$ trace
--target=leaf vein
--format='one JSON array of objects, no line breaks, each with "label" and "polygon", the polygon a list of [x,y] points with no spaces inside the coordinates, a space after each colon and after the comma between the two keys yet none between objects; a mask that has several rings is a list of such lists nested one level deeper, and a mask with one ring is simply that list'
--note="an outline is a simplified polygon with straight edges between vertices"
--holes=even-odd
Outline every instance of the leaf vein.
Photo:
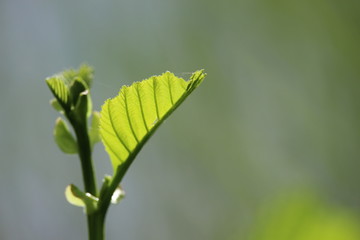
[{"label": "leaf vein", "polygon": [[130,154],[131,151],[130,150],[126,145],[123,140],[119,135],[115,128],[114,123],[112,117],[112,115],[110,109],[110,105],[111,101],[109,101],[108,106],[108,112],[111,125],[115,133],[121,144],[122,144],[129,154]]},{"label": "leaf vein", "polygon": [[148,126],[147,126],[145,118],[144,111],[140,95],[139,86],[140,85],[135,85],[135,89],[137,93],[137,95],[139,102],[141,113],[142,119],[147,132],[149,132]]},{"label": "leaf vein", "polygon": [[110,151],[114,154],[119,161],[120,162],[121,162],[121,158],[115,150],[111,147],[112,145],[113,144],[109,144],[106,140],[106,138],[104,138],[102,139],[109,150]]},{"label": "leaf vein", "polygon": [[156,78],[153,78],[153,93],[155,104],[157,118],[158,120],[160,119],[158,106],[156,94],[156,81],[155,83]]},{"label": "leaf vein", "polygon": [[172,93],[170,79],[168,75],[167,80],[168,86],[170,97],[171,105],[174,105],[173,97]]},{"label": "leaf vein", "polygon": [[134,137],[137,143],[139,143],[139,141],[137,137],[133,128],[131,118],[130,120],[129,110],[128,106],[127,95],[124,89],[124,97],[125,107],[127,119],[131,130],[132,134]]}]

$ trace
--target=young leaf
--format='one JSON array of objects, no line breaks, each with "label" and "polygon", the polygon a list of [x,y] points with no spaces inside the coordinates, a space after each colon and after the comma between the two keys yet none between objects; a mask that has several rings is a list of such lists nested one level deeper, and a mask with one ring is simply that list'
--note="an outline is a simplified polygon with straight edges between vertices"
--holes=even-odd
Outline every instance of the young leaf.
[{"label": "young leaf", "polygon": [[98,198],[95,197],[88,193],[85,193],[78,189],[75,185],[71,184],[66,187],[65,192],[65,196],[68,202],[73,205],[75,206],[84,207],[87,214],[90,214],[95,211],[97,206]]},{"label": "young leaf", "polygon": [[75,205],[73,206],[85,207],[85,204],[82,198],[85,197],[85,194],[78,189],[75,185],[71,184],[72,185],[68,185],[65,190],[65,196],[67,200],[70,204]]},{"label": "young leaf", "polygon": [[71,105],[70,98],[70,92],[68,86],[66,85],[61,77],[54,75],[56,76],[51,77],[46,79],[46,82],[56,99],[63,109],[68,110],[69,110]]},{"label": "young leaf", "polygon": [[87,86],[85,82],[79,77],[75,77],[73,82],[71,84],[70,89],[69,87],[70,92],[70,96],[72,101],[75,106],[81,93],[87,90]]},{"label": "young leaf", "polygon": [[[89,90],[92,82],[93,76],[93,72],[92,68],[86,65],[82,65],[78,70],[69,69],[62,72],[46,79],[46,82],[56,99],[58,103],[61,107],[66,113],[70,112],[76,106],[81,94],[87,90]],[[90,116],[91,110],[91,99],[88,95],[87,103],[89,111],[87,116]]]},{"label": "young leaf", "polygon": [[89,93],[90,95],[89,90],[87,90],[79,94],[79,100],[78,100],[74,110],[79,116],[79,118],[84,119],[90,115],[91,113],[92,108],[92,104],[89,104],[90,100]]},{"label": "young leaf", "polygon": [[95,111],[94,111],[92,115],[91,128],[90,126],[89,134],[91,146],[93,148],[94,145],[101,140],[100,133],[99,134],[99,129],[100,113]]},{"label": "young leaf", "polygon": [[76,78],[80,78],[84,81],[86,85],[86,89],[90,89],[93,78],[93,69],[89,66],[85,64],[82,64],[79,69],[75,70],[73,69],[69,69],[64,71],[57,75],[61,77],[66,85],[70,86]]},{"label": "young leaf", "polygon": [[92,84],[93,78],[93,71],[92,67],[89,66],[85,64],[84,64],[80,66],[77,73],[80,78],[87,84],[87,88],[90,89]]},{"label": "young leaf", "polygon": [[50,104],[55,110],[59,112],[63,112],[64,110],[56,99],[55,98],[51,100],[50,99]]},{"label": "young leaf", "polygon": [[56,121],[54,129],[54,135],[55,141],[59,147],[64,153],[73,154],[77,153],[78,152],[78,148],[77,143],[73,136],[70,132],[69,129],[64,121],[59,117]]},{"label": "young leaf", "polygon": [[122,87],[117,97],[107,100],[102,107],[100,122],[100,133],[106,150],[110,157],[114,171],[123,163],[128,160],[132,161],[145,143],[154,132],[161,124],[186,98],[206,77],[202,70],[194,73],[191,77],[189,81],[176,77],[173,73],[167,72],[159,76],[154,76],[148,79],[135,83],[130,86],[126,86]]}]

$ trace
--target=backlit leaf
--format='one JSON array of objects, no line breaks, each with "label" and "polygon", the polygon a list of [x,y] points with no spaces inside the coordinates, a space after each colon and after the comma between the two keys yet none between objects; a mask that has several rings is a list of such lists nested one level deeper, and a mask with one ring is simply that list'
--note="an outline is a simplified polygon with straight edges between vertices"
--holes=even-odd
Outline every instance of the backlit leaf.
[{"label": "backlit leaf", "polygon": [[[66,113],[72,110],[76,106],[81,94],[87,90],[89,90],[92,82],[93,76],[93,72],[92,68],[86,65],[82,65],[78,70],[69,69],[50,77],[46,79],[46,82],[56,99],[58,103],[61,107]],[[87,99],[89,112],[88,116],[90,116],[91,110],[91,100],[88,94],[88,101]]]},{"label": "backlit leaf", "polygon": [[70,109],[70,104],[71,106],[70,99],[70,92],[68,87],[64,82],[59,76],[54,76],[49,78],[48,79],[47,77],[46,82],[53,94],[56,98],[59,103],[62,107],[62,108],[67,110]]},{"label": "backlit leaf", "polygon": [[202,70],[194,73],[191,77],[189,81],[176,77],[173,73],[167,72],[159,76],[154,76],[140,82],[136,82],[130,86],[123,86],[118,94],[115,98],[107,100],[102,107],[100,122],[100,131],[105,148],[109,155],[115,172],[118,166],[128,160],[132,161],[133,159],[148,139],[161,124],[186,98],[206,77]]},{"label": "backlit leaf", "polygon": [[59,117],[56,121],[54,129],[54,135],[55,141],[59,147],[64,153],[73,154],[77,153],[78,152],[78,148],[77,143],[70,131],[66,123]]},{"label": "backlit leaf", "polygon": [[95,211],[97,206],[98,198],[95,197],[88,193],[85,193],[78,189],[75,185],[71,184],[66,187],[65,192],[65,196],[68,202],[73,205],[75,206],[84,207],[85,213],[90,214]]}]

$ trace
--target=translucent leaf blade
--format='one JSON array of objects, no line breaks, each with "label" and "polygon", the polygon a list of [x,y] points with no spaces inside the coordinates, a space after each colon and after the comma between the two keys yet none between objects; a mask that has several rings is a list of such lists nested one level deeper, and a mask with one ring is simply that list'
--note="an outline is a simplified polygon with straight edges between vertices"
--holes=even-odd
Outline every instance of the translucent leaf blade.
[{"label": "translucent leaf blade", "polygon": [[189,81],[176,77],[173,73],[167,72],[159,76],[154,76],[148,79],[135,83],[130,86],[125,86],[121,88],[119,95],[112,99],[107,100],[102,108],[100,122],[100,132],[106,150],[110,157],[114,170],[129,158],[134,157],[148,139],[156,129],[204,79],[205,75],[202,70],[194,73]]},{"label": "translucent leaf blade", "polygon": [[90,88],[91,88],[92,83],[93,79],[93,75],[94,71],[93,68],[85,64],[82,64],[78,70],[78,76],[82,78],[80,79],[83,79],[87,85],[88,90]]},{"label": "translucent leaf blade", "polygon": [[54,134],[55,141],[60,149],[65,153],[70,154],[74,154],[78,153],[78,148],[77,143],[75,139],[71,133],[66,123],[60,118],[59,117],[56,121],[53,134]]},{"label": "translucent leaf blade", "polygon": [[[93,77],[93,69],[86,65],[82,65],[78,70],[70,69],[64,71],[47,78],[46,82],[51,91],[55,97],[58,103],[65,112],[69,112],[72,108],[76,106],[78,98],[80,97],[80,93],[90,89]],[[88,101],[89,105],[90,107],[90,101]]]},{"label": "translucent leaf blade", "polygon": [[69,108],[70,103],[69,98],[70,100],[70,93],[68,88],[64,82],[60,77],[56,76],[49,78],[46,79],[46,82],[53,94],[55,96],[62,108],[67,109]]},{"label": "translucent leaf blade", "polygon": [[98,198],[95,197],[88,193],[85,193],[78,189],[75,185],[71,184],[66,187],[65,192],[65,196],[68,202],[73,205],[76,206],[80,207],[84,207],[85,213],[90,214],[97,210],[97,206]]},{"label": "translucent leaf blade", "polygon": [[71,184],[72,185],[68,185],[65,190],[65,196],[67,200],[70,204],[75,205],[73,206],[85,207],[85,204],[83,199],[85,196],[77,187]]}]

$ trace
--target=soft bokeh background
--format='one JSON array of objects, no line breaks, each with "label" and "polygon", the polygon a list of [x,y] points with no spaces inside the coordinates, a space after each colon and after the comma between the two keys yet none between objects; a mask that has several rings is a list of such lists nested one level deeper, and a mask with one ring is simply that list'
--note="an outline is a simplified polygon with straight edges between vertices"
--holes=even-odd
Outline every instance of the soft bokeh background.
[{"label": "soft bokeh background", "polygon": [[[77,67],[85,61],[95,67],[95,81],[92,92],[95,108],[99,109],[105,99],[116,95],[120,86],[169,70],[185,78],[194,70],[204,68],[208,74],[206,81],[159,130],[143,150],[122,183],[128,195],[120,205],[112,206],[108,215],[107,228],[108,239],[147,240],[189,239],[220,240],[360,240],[360,44],[360,1],[312,0],[297,1],[281,0],[228,0],[220,1],[198,0],[148,0],[126,1],[65,0],[61,1],[31,0],[0,0],[0,240],[28,239],[86,239],[86,222],[81,210],[68,204],[63,194],[66,184],[73,183],[82,186],[79,163],[76,156],[63,155],[52,140],[52,127],[58,115],[48,104],[51,95],[44,81],[45,77],[70,67]],[[111,173],[110,163],[102,146],[98,145],[95,150],[98,183],[105,173]]]}]

